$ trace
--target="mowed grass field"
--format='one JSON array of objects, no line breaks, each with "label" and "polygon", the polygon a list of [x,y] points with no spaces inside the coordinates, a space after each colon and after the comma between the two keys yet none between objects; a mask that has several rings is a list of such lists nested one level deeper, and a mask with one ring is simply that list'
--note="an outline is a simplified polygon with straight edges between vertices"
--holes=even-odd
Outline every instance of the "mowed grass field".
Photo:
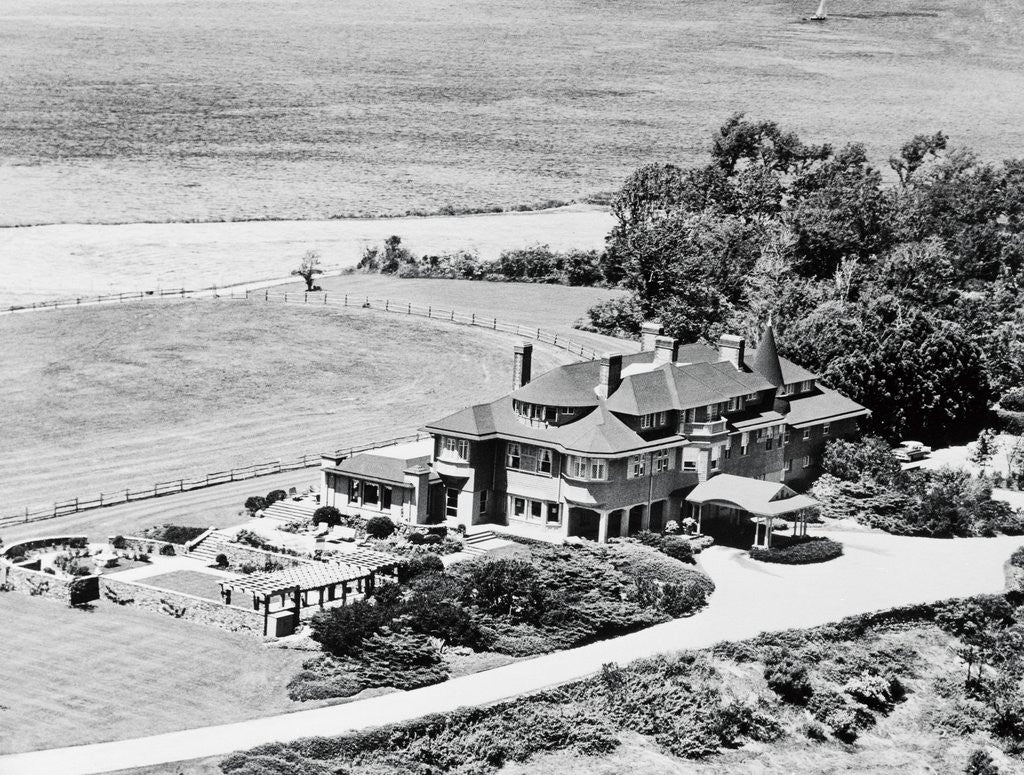
[{"label": "mowed grass field", "polygon": [[[359,309],[329,309],[251,301],[225,299],[136,303],[0,316],[0,357],[6,365],[0,383],[0,404],[4,405],[5,431],[0,438],[0,514],[74,497],[109,492],[256,463],[294,457],[412,433],[424,423],[467,406],[495,398],[510,389],[513,336],[431,320]],[[607,290],[506,286],[504,298],[482,299],[475,311],[531,324],[573,320]],[[572,359],[567,352],[539,344],[535,349],[535,374]],[[435,281],[434,296],[439,304],[457,298],[444,293],[445,281]],[[216,524],[230,515],[198,515],[194,524]],[[315,472],[290,474],[288,481],[315,479]],[[270,488],[257,479],[251,486],[258,493]],[[166,508],[160,499],[149,510]]]},{"label": "mowed grass field", "polygon": [[292,710],[295,706],[287,697],[286,684],[310,653],[264,646],[257,638],[102,602],[92,611],[75,610],[58,603],[14,593],[0,593],[0,616],[6,622],[0,666],[0,754],[149,735],[180,729],[235,721]]},{"label": "mowed grass field", "polygon": [[710,132],[736,109],[779,120],[814,140],[863,140],[878,163],[914,133],[941,129],[995,159],[1021,153],[1024,137],[1024,80],[1020,40],[1024,6],[1017,0],[832,0],[827,24],[802,24],[818,0],[506,0],[378,0],[292,0],[271,4],[229,0],[21,0],[0,8],[0,111],[5,117],[0,149],[0,224],[326,217],[355,212],[375,214],[466,205],[483,206],[575,198],[616,188],[637,165],[659,159],[689,162],[704,154]]}]

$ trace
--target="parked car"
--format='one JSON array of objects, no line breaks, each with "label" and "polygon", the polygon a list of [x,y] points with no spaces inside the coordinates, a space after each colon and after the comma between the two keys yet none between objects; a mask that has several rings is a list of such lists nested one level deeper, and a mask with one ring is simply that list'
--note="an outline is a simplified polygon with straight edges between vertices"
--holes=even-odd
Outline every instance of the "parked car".
[{"label": "parked car", "polygon": [[902,440],[899,445],[892,450],[893,455],[899,462],[912,462],[926,457],[932,452],[932,448],[925,445],[918,441]]}]

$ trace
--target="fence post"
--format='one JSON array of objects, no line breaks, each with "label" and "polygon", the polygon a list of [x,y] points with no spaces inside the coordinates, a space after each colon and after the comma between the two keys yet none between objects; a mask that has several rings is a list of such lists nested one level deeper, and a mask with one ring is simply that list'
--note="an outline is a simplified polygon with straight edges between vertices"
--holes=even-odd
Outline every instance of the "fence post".
[{"label": "fence post", "polygon": [[389,299],[386,299],[385,302],[385,311],[389,311]]},{"label": "fence post", "polygon": [[407,314],[411,314],[411,303],[412,302],[408,303]]},{"label": "fence post", "polygon": [[323,298],[323,303],[326,307],[327,303],[327,294],[325,291]]},{"label": "fence post", "polygon": [[268,301],[269,299],[269,290],[267,289],[265,289],[265,301]]},{"label": "fence post", "polygon": [[179,492],[184,492],[183,481],[183,479],[180,479],[179,482]]},{"label": "fence post", "polygon": [[304,292],[304,303],[308,303],[308,292]]},{"label": "fence post", "polygon": [[540,340],[541,336],[541,331],[538,327],[537,331],[537,335],[536,336],[537,340]]},{"label": "fence post", "polygon": [[348,305],[348,298],[346,293],[344,296],[344,301],[343,306],[347,307]]},{"label": "fence post", "polygon": [[81,297],[77,297],[76,300],[76,305],[81,303]]},{"label": "fence post", "polygon": [[77,497],[76,496],[74,505],[75,511],[76,514],[79,510],[79,501]]},{"label": "fence post", "polygon": [[556,347],[558,344],[558,340],[557,333],[556,333],[553,335],[554,337],[553,343]]},{"label": "fence post", "polygon": [[99,498],[99,504],[102,508],[103,504],[103,493],[100,493]]},{"label": "fence post", "polygon": [[130,502],[130,493],[129,489],[126,488],[125,493],[125,502],[128,503]]},{"label": "fence post", "polygon": [[451,313],[450,320],[453,321],[454,321],[454,310],[452,310]]},{"label": "fence post", "polygon": [[493,327],[493,330],[496,330],[497,323],[497,319],[495,317],[493,323],[492,329]]},{"label": "fence post", "polygon": [[472,313],[471,316],[471,325],[475,325],[475,313]]},{"label": "fence post", "polygon": [[428,306],[428,318],[430,318],[432,313],[432,307],[430,306]]}]

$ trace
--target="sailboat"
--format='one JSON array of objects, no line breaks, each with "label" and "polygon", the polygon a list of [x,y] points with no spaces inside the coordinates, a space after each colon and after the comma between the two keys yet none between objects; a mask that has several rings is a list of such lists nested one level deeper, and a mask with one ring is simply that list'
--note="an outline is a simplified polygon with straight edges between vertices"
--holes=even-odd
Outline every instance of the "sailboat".
[{"label": "sailboat", "polygon": [[826,0],[820,0],[819,5],[815,14],[808,19],[811,21],[823,22],[827,20],[827,15],[825,6]]}]

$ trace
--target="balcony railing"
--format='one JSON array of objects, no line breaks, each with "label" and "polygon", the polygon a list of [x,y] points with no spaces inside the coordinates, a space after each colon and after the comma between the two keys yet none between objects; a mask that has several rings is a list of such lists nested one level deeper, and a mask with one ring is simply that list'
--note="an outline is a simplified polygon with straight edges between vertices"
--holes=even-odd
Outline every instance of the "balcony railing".
[{"label": "balcony railing", "polygon": [[712,436],[725,433],[727,430],[727,424],[724,418],[713,421],[705,422],[683,423],[681,429],[681,435],[688,437],[693,437]]}]

